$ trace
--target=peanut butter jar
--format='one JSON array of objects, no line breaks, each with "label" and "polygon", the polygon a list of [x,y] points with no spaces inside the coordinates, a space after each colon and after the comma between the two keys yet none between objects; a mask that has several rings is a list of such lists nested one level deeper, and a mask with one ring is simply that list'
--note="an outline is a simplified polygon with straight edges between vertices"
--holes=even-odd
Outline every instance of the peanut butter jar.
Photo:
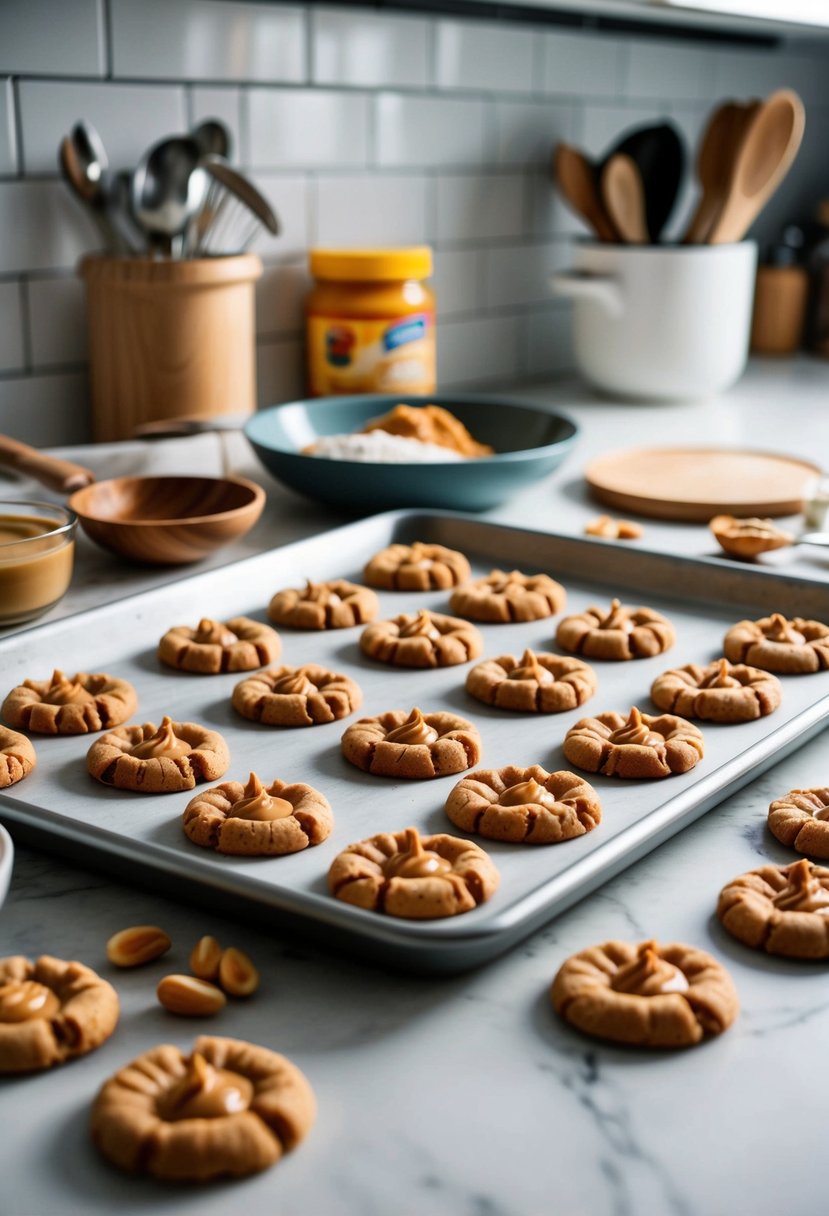
[{"label": "peanut butter jar", "polygon": [[77,517],[71,510],[52,504],[36,501],[8,501],[0,501],[0,628],[29,621],[46,612],[62,598],[70,583],[73,567]]}]

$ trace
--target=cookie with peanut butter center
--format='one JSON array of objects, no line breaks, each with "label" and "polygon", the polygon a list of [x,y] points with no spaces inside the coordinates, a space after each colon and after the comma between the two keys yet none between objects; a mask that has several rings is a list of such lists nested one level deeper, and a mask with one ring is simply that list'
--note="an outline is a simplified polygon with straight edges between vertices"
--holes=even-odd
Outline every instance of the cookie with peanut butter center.
[{"label": "cookie with peanut butter center", "polygon": [[421,837],[415,828],[395,833],[383,833],[350,845],[335,858],[328,872],[328,888],[336,898],[363,909],[401,918],[421,920],[443,918],[468,912],[492,897],[501,879],[494,864],[482,848],[471,842],[445,834]]},{"label": "cookie with peanut butter center", "polygon": [[559,713],[578,707],[596,692],[597,682],[594,670],[581,660],[542,652],[536,653],[528,648],[519,659],[509,654],[484,660],[473,667],[467,675],[466,688],[470,695],[483,703],[518,712]]},{"label": "cookie with peanut butter center", "polygon": [[564,650],[591,658],[614,661],[648,658],[668,650],[674,644],[676,636],[673,625],[661,614],[647,607],[630,607],[622,605],[618,599],[613,599],[609,611],[596,607],[562,618],[556,633],[556,642]]},{"label": "cookie with peanut butter center", "polygon": [[564,755],[569,761],[585,771],[624,778],[645,779],[661,778],[690,771],[704,755],[703,734],[695,725],[676,715],[665,714],[657,716],[644,714],[634,706],[627,717],[617,712],[607,712],[581,720],[567,732],[563,746]]},{"label": "cookie with peanut butter center", "polygon": [[356,682],[349,677],[316,664],[306,664],[298,667],[283,666],[251,675],[235,686],[232,696],[232,703],[235,710],[246,718],[266,725],[280,727],[301,727],[322,724],[342,719],[358,709],[362,702],[362,692]]},{"label": "cookie with peanut butter center", "polygon": [[810,674],[829,668],[829,627],[821,622],[796,617],[789,620],[778,612],[755,621],[744,620],[734,625],[727,633],[724,640],[724,654],[732,662],[749,664],[763,670],[787,675]]},{"label": "cookie with peanut butter center", "polygon": [[527,575],[517,570],[507,572],[495,568],[486,577],[459,587],[451,594],[450,603],[451,610],[466,619],[492,623],[509,623],[544,619],[563,610],[566,603],[566,591],[561,585],[546,574]]},{"label": "cookie with peanut butter center", "polygon": [[128,681],[105,674],[79,672],[67,677],[60,669],[55,669],[50,679],[40,681],[28,679],[8,693],[2,707],[2,715],[11,726],[41,734],[64,735],[91,733],[122,724],[135,710],[138,702],[134,687]]},{"label": "cookie with peanut butter center", "polygon": [[36,755],[34,747],[29,739],[19,732],[0,725],[0,789],[5,789],[23,780],[36,766]]},{"label": "cookie with peanut butter center", "polygon": [[537,764],[526,768],[508,766],[493,770],[477,770],[462,778],[449,794],[445,806],[446,815],[457,828],[495,840],[538,845],[555,844],[584,835],[597,827],[601,821],[601,802],[594,788],[577,775],[564,770],[550,773]]},{"label": "cookie with peanut butter center", "polygon": [[359,642],[361,650],[371,658],[390,665],[414,668],[447,667],[461,664],[478,657],[483,652],[483,640],[479,631],[467,621],[422,609],[415,614],[404,613],[392,619],[372,623],[363,630]]},{"label": "cookie with peanut butter center", "polygon": [[728,515],[718,515],[709,520],[709,527],[721,548],[730,556],[746,560],[753,560],[762,553],[792,545],[796,539],[794,535],[780,528],[769,518],[738,518]]},{"label": "cookie with peanut butter center", "polygon": [[152,723],[121,727],[109,732],[94,742],[87,755],[87,769],[91,776],[104,784],[131,791],[152,794],[169,793],[192,789],[198,783],[218,779],[226,772],[230,759],[228,747],[221,734],[194,723],[176,722],[165,715],[159,728]]},{"label": "cookie with peanut butter center", "polygon": [[0,1073],[32,1072],[47,1069],[94,1050],[110,1037],[118,1021],[119,1003],[115,990],[92,969],[79,962],[67,961],[45,955],[33,961],[19,955],[0,959]]},{"label": "cookie with peanut butter center", "polygon": [[277,625],[306,630],[324,630],[348,628],[374,620],[379,610],[379,602],[375,593],[369,588],[344,580],[330,580],[316,583],[307,580],[305,588],[280,590],[272,598],[268,606],[268,617]]},{"label": "cookie with peanut butter center", "polygon": [[91,1138],[104,1157],[117,1167],[131,1173],[145,1172],[165,1182],[210,1182],[223,1177],[242,1177],[267,1169],[304,1140],[316,1118],[316,1102],[309,1082],[292,1062],[270,1049],[239,1040],[214,1036],[199,1036],[190,1055],[171,1045],[162,1045],[145,1052],[106,1081],[94,1101],[91,1118]]},{"label": "cookie with peanut butter center", "polygon": [[761,669],[740,664],[733,665],[723,658],[704,666],[692,664],[665,672],[656,678],[651,687],[651,699],[660,709],[688,718],[693,718],[725,724],[746,722],[768,715],[779,707],[782,695],[781,684],[774,675]]},{"label": "cookie with peanut butter center", "polygon": [[168,666],[193,673],[206,674],[254,670],[275,661],[281,652],[281,641],[276,631],[264,623],[245,617],[235,617],[223,622],[203,616],[195,629],[187,626],[174,626],[159,641],[158,658]]},{"label": "cookie with peanut butter center", "polygon": [[418,542],[411,544],[393,543],[376,554],[366,565],[363,573],[365,581],[370,587],[388,590],[400,590],[423,591],[452,588],[467,582],[472,574],[469,563],[464,554],[441,545]]},{"label": "cookie with peanut butter center", "polygon": [[251,773],[247,783],[227,782],[199,793],[188,803],[183,816],[183,831],[193,843],[225,854],[255,856],[277,856],[297,852],[326,840],[333,828],[333,814],[327,799],[312,786],[302,783],[287,783],[277,779],[265,786],[255,773]]},{"label": "cookie with peanut butter center", "polygon": [[584,950],[568,958],[555,976],[550,995],[555,1012],[586,1035],[634,1046],[666,1049],[692,1046],[727,1029],[738,1015],[740,998],[726,969],[711,954],[686,944],[659,944],[653,940],[635,944],[613,940]]},{"label": "cookie with peanut butter center", "polygon": [[738,876],[721,890],[717,906],[717,916],[725,929],[745,945],[789,958],[821,960],[829,958],[829,870],[803,859],[786,866],[766,865]]},{"label": "cookie with peanut butter center", "polygon": [[822,859],[829,859],[829,788],[794,789],[770,804],[768,814],[768,828],[781,843],[801,853]]},{"label": "cookie with peanut butter center", "polygon": [[409,712],[397,710],[358,720],[347,728],[341,739],[341,750],[346,759],[361,770],[377,775],[409,779],[428,779],[458,773],[477,764],[481,754],[481,740],[477,729],[467,720],[450,712],[423,713],[417,707]]}]

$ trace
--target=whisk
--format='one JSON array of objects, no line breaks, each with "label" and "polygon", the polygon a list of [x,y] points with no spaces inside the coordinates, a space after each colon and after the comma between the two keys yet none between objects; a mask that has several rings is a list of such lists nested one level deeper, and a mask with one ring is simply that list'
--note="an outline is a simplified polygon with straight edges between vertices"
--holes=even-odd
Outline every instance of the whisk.
[{"label": "whisk", "polygon": [[278,219],[265,198],[249,181],[229,166],[222,158],[210,156],[199,162],[211,179],[202,206],[192,222],[186,244],[190,257],[244,253],[263,226],[275,236],[280,230]]}]

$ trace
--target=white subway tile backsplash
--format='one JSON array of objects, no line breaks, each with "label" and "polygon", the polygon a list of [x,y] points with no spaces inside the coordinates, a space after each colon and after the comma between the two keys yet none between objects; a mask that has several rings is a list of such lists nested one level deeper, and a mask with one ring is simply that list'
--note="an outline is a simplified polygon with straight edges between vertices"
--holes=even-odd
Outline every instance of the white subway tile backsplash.
[{"label": "white subway tile backsplash", "polygon": [[627,132],[637,127],[663,122],[668,114],[669,109],[668,105],[655,102],[647,105],[626,105],[588,104],[584,111],[580,144],[591,157],[600,158]]},{"label": "white subway tile backsplash", "polygon": [[207,120],[218,120],[226,126],[232,138],[232,143],[230,159],[231,163],[238,165],[246,161],[243,144],[241,111],[242,103],[242,91],[235,87],[191,86],[189,98],[189,124],[192,128]]},{"label": "white subway tile backsplash", "polygon": [[101,247],[100,235],[87,209],[70,196],[68,188],[61,182],[39,182],[8,181],[0,183],[0,265],[0,274],[36,270],[72,269],[81,255]]},{"label": "white subway tile backsplash", "polygon": [[553,180],[551,167],[549,166],[531,175],[527,174],[525,185],[528,212],[527,231],[529,235],[535,237],[568,234],[582,234],[586,231],[583,222],[569,207],[559,192]]},{"label": "white subway tile backsplash", "polygon": [[437,314],[442,317],[460,313],[478,313],[483,305],[482,280],[482,251],[477,249],[457,249],[453,250],[438,250],[435,255],[434,273],[431,285],[435,293]]},{"label": "white subway tile backsplash", "polygon": [[509,307],[547,303],[551,298],[550,275],[570,264],[570,243],[564,240],[556,242],[489,248],[484,255],[485,281],[484,300],[489,307]]},{"label": "white subway tile backsplash", "polygon": [[14,0],[5,0],[0,5],[0,72],[12,72],[16,74],[40,74],[104,76],[106,69],[105,42],[100,0]]},{"label": "white subway tile backsplash", "polygon": [[364,10],[351,12],[340,9],[320,9],[315,7],[311,14],[313,37],[312,48],[312,79],[318,84],[370,86],[423,87],[429,82],[429,56],[431,37],[430,21],[415,17],[379,14]]},{"label": "white subway tile backsplash", "polygon": [[293,82],[305,80],[306,41],[304,9],[298,5],[249,3],[238,0],[110,0],[114,76],[120,77]]},{"label": "white subway tile backsplash", "polygon": [[13,88],[11,78],[0,79],[0,176],[13,175],[17,170],[17,146]]},{"label": "white subway tile backsplash", "polygon": [[525,370],[528,376],[538,377],[567,372],[574,368],[572,337],[572,311],[569,305],[562,302],[533,312],[527,316],[524,332],[525,346]]},{"label": "white subway tile backsplash", "polygon": [[267,199],[276,213],[280,223],[280,231],[277,237],[262,229],[250,246],[250,251],[265,259],[291,257],[305,252],[311,242],[309,222],[309,196],[308,179],[302,176],[287,175],[263,172],[253,172],[248,176]]},{"label": "white subway tile backsplash", "polygon": [[23,161],[26,173],[58,173],[58,145],[79,118],[89,120],[100,133],[113,169],[133,168],[150,144],[165,136],[186,131],[187,125],[184,88],[174,86],[141,85],[98,83],[22,81],[19,86],[19,100],[21,115]]},{"label": "white subway tile backsplash", "polygon": [[542,90],[547,93],[589,97],[616,96],[621,90],[628,47],[621,38],[555,31],[541,35],[544,41]]},{"label": "white subway tile backsplash", "polygon": [[88,386],[85,371],[69,373],[0,378],[0,416],[4,430],[15,438],[38,447],[77,444],[89,440],[91,431]]},{"label": "white subway tile backsplash", "polygon": [[634,98],[652,98],[677,100],[703,100],[711,96],[714,85],[714,66],[708,49],[701,44],[685,43],[649,38],[631,43],[627,60],[626,96]]},{"label": "white subway tile backsplash", "polygon": [[86,302],[84,284],[76,275],[30,280],[27,286],[29,330],[33,364],[35,368],[87,362]]},{"label": "white subway tile backsplash", "polygon": [[439,388],[463,384],[479,384],[488,380],[507,380],[517,375],[519,367],[520,323],[519,317],[502,316],[471,319],[443,319],[439,328],[437,346],[437,376]]},{"label": "white subway tile backsplash", "polygon": [[428,180],[421,175],[387,176],[365,174],[361,175],[319,176],[316,181],[316,243],[323,245],[397,245],[423,243],[426,239],[426,217]]},{"label": "white subway tile backsplash", "polygon": [[20,296],[20,287],[17,281],[0,282],[0,371],[8,371],[22,369],[25,361]]},{"label": "white subway tile backsplash", "polygon": [[260,342],[257,346],[257,395],[259,408],[304,397],[305,385],[303,350],[301,342],[293,338],[270,342]]},{"label": "white subway tile backsplash", "polygon": [[525,198],[524,177],[519,174],[458,174],[438,176],[436,184],[437,241],[475,241],[521,236],[524,229]]},{"label": "white subway tile backsplash", "polygon": [[528,29],[467,21],[440,20],[436,27],[436,48],[435,83],[442,89],[469,89],[494,91],[531,92],[533,87],[533,33]]},{"label": "white subway tile backsplash", "polygon": [[388,166],[417,166],[430,167],[478,165],[485,159],[486,135],[486,102],[477,99],[439,98],[381,93],[376,99],[376,155],[378,164]]},{"label": "white subway tile backsplash", "polygon": [[297,335],[302,333],[304,328],[304,301],[313,284],[307,266],[307,258],[294,262],[274,265],[266,264],[262,276],[256,285],[256,309],[257,333],[261,335]]},{"label": "white subway tile backsplash", "polygon": [[550,168],[553,150],[558,141],[573,142],[575,138],[575,107],[548,100],[536,102],[497,101],[495,108],[497,159],[499,164]]},{"label": "white subway tile backsplash", "polygon": [[252,88],[248,94],[248,137],[247,156],[252,165],[267,168],[290,166],[318,167],[367,165],[369,145],[369,97],[364,94],[330,90],[270,89]]}]

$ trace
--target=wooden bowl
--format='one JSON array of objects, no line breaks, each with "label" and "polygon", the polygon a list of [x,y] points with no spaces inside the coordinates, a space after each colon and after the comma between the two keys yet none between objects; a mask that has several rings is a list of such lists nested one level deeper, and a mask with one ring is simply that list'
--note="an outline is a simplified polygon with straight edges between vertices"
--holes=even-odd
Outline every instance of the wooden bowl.
[{"label": "wooden bowl", "polygon": [[220,547],[244,535],[259,519],[265,503],[265,491],[247,479],[172,476],[116,478],[92,484],[73,493],[68,503],[77,515],[84,530],[97,544],[132,561],[174,565],[198,561]]}]

